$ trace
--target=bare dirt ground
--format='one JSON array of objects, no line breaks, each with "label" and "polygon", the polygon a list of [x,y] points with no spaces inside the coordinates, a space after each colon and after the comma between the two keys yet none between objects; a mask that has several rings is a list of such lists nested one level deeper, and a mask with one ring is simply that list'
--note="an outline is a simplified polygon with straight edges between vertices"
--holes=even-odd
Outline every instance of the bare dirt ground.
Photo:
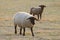
[{"label": "bare dirt ground", "polygon": [[[60,40],[60,0],[0,0],[0,40]],[[42,4],[46,5],[46,7],[43,12],[42,19],[43,20],[37,21],[36,22],[36,23],[34,27],[34,32],[35,36],[33,37],[31,34],[30,30],[27,28],[26,31],[26,36],[19,35],[19,26],[18,29],[18,33],[16,36],[14,33],[14,29],[13,20],[13,16],[16,12],[20,11],[21,12],[22,11],[29,12],[30,8],[33,7],[38,7],[38,5],[39,5]]]}]

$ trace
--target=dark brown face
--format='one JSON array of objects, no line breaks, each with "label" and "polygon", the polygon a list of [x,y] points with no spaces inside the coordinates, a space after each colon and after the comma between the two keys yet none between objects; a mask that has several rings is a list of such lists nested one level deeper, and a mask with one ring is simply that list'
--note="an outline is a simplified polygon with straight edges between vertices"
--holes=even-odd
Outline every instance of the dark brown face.
[{"label": "dark brown face", "polygon": [[39,7],[47,7],[44,5],[39,5]]},{"label": "dark brown face", "polygon": [[27,19],[30,19],[31,22],[34,26],[35,22],[35,18],[33,17],[31,17]]}]

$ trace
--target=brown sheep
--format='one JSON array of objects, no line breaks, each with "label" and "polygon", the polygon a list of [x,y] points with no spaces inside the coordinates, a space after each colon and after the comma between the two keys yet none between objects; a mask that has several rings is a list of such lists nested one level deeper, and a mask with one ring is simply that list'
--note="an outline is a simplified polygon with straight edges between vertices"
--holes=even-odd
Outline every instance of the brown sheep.
[{"label": "brown sheep", "polygon": [[47,7],[44,5],[39,5],[39,7],[32,7],[30,11],[30,15],[31,13],[34,17],[36,14],[39,20],[39,15],[41,20],[42,14],[44,7]]}]

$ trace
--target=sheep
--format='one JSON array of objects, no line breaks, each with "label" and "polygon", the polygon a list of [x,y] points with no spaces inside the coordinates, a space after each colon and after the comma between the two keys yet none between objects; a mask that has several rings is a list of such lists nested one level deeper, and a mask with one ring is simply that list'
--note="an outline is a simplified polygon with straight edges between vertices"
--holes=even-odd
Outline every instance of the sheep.
[{"label": "sheep", "polygon": [[39,7],[32,7],[30,10],[30,14],[33,14],[33,16],[37,15],[38,18],[38,20],[40,15],[40,19],[41,19],[44,7],[47,7],[44,5],[39,5]]},{"label": "sheep", "polygon": [[17,24],[20,28],[20,34],[22,34],[22,28],[23,30],[23,36],[25,36],[25,28],[30,28],[31,30],[32,36],[34,36],[33,29],[34,23],[35,25],[35,20],[39,21],[37,20],[39,19],[37,19],[32,15],[26,12],[19,12],[15,14],[14,17],[14,22],[15,30],[15,34],[17,34]]}]

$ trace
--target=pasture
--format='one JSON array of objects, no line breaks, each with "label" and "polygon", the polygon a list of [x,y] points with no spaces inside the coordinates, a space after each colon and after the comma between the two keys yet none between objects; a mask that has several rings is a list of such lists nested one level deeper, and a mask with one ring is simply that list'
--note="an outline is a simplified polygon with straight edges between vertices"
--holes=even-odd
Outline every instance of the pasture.
[{"label": "pasture", "polygon": [[[0,40],[60,40],[60,0],[0,0]],[[26,32],[26,36],[19,35],[19,26],[18,29],[18,33],[16,36],[14,33],[14,28],[13,19],[13,15],[17,12],[25,11],[26,12],[30,12],[30,8],[33,7],[39,7],[37,6],[42,4],[47,6],[46,7],[43,12],[42,15],[42,20],[39,20],[39,23],[37,20],[35,26],[34,27],[34,31],[33,29],[35,36],[33,37],[32,38],[31,33],[29,29],[27,27]]]}]

